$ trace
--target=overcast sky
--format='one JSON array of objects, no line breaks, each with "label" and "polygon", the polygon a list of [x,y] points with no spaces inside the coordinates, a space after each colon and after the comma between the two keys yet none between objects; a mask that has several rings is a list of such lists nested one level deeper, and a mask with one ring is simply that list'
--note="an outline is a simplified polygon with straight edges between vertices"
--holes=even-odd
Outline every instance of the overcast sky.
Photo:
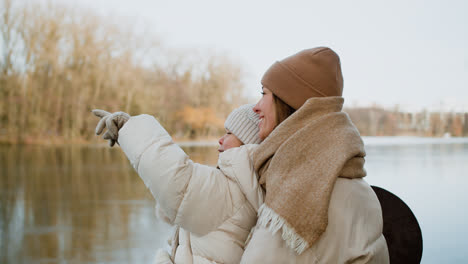
[{"label": "overcast sky", "polygon": [[94,9],[101,14],[111,14],[125,18],[144,20],[150,24],[167,45],[174,47],[204,49],[224,53],[240,62],[249,74],[246,80],[247,88],[254,102],[260,95],[260,79],[267,68],[276,60],[282,59],[303,49],[319,46],[330,46],[341,56],[344,79],[344,95],[347,105],[367,105],[375,103],[388,107],[398,104],[411,111],[424,108],[437,109],[444,105],[447,110],[468,110],[468,0],[454,1],[432,0],[418,1],[399,0],[385,1],[374,0],[362,1],[276,1],[272,0],[250,1],[239,0],[235,1],[205,0],[188,1],[164,0],[55,0]]}]

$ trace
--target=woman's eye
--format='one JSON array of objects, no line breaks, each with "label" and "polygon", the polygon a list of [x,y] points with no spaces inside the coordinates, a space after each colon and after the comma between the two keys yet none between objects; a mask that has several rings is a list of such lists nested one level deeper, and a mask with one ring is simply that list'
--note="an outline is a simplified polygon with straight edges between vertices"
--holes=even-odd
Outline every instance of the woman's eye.
[{"label": "woman's eye", "polygon": [[227,135],[231,135],[232,133],[231,132],[227,132]]},{"label": "woman's eye", "polygon": [[261,94],[264,95],[265,95],[265,92],[262,91]]}]

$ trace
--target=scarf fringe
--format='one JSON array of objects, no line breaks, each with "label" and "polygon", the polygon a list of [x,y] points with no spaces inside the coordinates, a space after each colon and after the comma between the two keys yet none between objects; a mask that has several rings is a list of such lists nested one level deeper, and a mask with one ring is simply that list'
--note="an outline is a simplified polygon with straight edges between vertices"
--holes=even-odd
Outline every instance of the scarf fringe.
[{"label": "scarf fringe", "polygon": [[287,246],[293,250],[299,255],[303,253],[309,246],[308,242],[298,235],[292,227],[279,215],[270,208],[264,203],[260,207],[258,212],[259,216],[257,223],[262,227],[266,228],[274,234],[282,228],[282,238],[286,243]]}]

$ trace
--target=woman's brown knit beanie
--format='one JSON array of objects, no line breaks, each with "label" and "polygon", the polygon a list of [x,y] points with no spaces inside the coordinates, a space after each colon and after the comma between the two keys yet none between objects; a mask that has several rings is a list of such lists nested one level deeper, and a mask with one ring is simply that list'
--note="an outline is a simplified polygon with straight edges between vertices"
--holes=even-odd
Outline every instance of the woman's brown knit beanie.
[{"label": "woman's brown knit beanie", "polygon": [[326,47],[317,47],[319,48],[308,49],[276,62],[267,70],[263,77],[261,82],[264,87],[272,91],[274,94],[296,110],[302,106],[306,100],[312,97],[342,96],[343,84],[343,80],[339,56],[332,50]]}]

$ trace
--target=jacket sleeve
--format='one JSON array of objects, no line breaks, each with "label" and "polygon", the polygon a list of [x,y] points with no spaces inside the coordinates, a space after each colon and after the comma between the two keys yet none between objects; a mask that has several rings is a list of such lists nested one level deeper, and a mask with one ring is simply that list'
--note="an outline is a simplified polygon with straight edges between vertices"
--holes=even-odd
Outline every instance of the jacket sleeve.
[{"label": "jacket sleeve", "polygon": [[188,231],[199,235],[203,235],[215,229],[229,217],[229,213],[235,210],[234,205],[239,204],[232,200],[233,192],[240,192],[239,188],[235,182],[224,175],[219,169],[192,162],[180,147],[173,142],[170,136],[154,117],[148,115],[132,116],[119,132],[119,144],[134,168],[147,186],[172,225],[176,224]]}]

